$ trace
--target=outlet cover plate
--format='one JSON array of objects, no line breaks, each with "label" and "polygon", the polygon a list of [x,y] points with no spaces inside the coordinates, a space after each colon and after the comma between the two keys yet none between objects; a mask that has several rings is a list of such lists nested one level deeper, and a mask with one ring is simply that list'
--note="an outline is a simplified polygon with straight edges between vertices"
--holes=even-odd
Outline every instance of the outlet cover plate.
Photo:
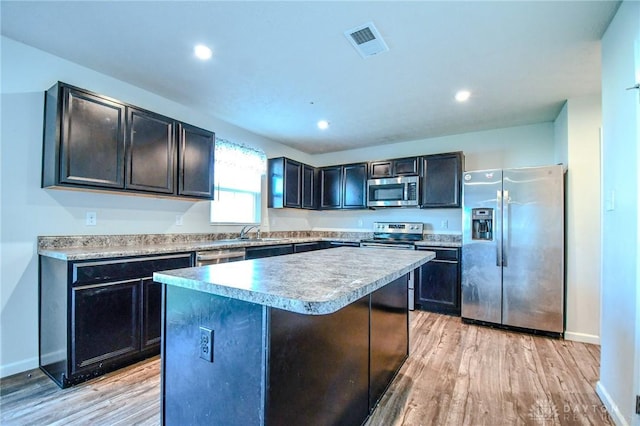
[{"label": "outlet cover plate", "polygon": [[199,357],[213,364],[214,333],[214,331],[206,327],[200,326],[199,331]]},{"label": "outlet cover plate", "polygon": [[97,222],[97,216],[96,212],[86,212],[86,226],[96,226]]}]

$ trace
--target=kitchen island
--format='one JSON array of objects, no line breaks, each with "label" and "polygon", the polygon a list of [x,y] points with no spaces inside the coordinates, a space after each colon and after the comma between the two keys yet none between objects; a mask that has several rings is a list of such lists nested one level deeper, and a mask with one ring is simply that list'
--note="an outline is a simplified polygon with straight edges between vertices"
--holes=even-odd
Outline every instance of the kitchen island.
[{"label": "kitchen island", "polygon": [[360,425],[365,421],[408,355],[407,283],[411,272],[433,258],[433,253],[425,252],[343,247],[329,250],[154,273],[154,280],[163,284],[162,395],[162,424],[280,425],[285,424]]}]

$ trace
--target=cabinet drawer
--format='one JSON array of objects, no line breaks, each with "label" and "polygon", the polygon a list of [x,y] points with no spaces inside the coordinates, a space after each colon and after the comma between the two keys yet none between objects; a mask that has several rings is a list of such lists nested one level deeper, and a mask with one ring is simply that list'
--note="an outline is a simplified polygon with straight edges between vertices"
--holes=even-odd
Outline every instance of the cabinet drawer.
[{"label": "cabinet drawer", "polygon": [[246,252],[245,259],[255,259],[276,256],[290,254],[294,254],[294,249],[293,244],[287,244],[283,245],[266,246],[256,247],[247,247]]},{"label": "cabinet drawer", "polygon": [[459,250],[461,249],[456,248],[452,248],[430,247],[421,246],[416,249],[426,251],[430,251],[435,252],[436,256],[434,260],[438,260],[451,261],[455,262],[459,261]]},{"label": "cabinet drawer", "polygon": [[153,273],[158,271],[188,267],[192,266],[192,256],[189,252],[188,254],[158,256],[139,258],[131,258],[112,260],[82,262],[72,263],[72,286],[105,282],[109,281],[152,277]]}]

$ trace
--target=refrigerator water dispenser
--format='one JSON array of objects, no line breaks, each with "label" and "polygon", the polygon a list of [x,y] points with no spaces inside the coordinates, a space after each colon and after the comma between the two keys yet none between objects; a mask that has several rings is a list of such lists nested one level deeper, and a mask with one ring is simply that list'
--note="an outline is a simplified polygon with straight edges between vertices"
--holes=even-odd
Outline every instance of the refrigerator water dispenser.
[{"label": "refrigerator water dispenser", "polygon": [[472,211],[471,221],[472,219],[472,240],[485,240],[489,241],[493,240],[493,209],[489,208],[474,208]]}]

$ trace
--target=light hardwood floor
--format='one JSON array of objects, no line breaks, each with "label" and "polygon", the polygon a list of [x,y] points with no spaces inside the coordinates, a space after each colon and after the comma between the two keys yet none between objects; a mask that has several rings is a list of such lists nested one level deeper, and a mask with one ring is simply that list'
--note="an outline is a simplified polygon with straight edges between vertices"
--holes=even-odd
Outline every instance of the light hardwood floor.
[{"label": "light hardwood floor", "polygon": [[[515,333],[472,325],[462,324],[459,318],[415,311],[411,321],[411,354],[366,426],[418,425],[613,425],[594,390],[599,368],[599,346]],[[157,357],[65,390],[60,389],[38,370],[4,379],[0,383],[0,425],[158,425],[160,404],[159,361]]]}]

